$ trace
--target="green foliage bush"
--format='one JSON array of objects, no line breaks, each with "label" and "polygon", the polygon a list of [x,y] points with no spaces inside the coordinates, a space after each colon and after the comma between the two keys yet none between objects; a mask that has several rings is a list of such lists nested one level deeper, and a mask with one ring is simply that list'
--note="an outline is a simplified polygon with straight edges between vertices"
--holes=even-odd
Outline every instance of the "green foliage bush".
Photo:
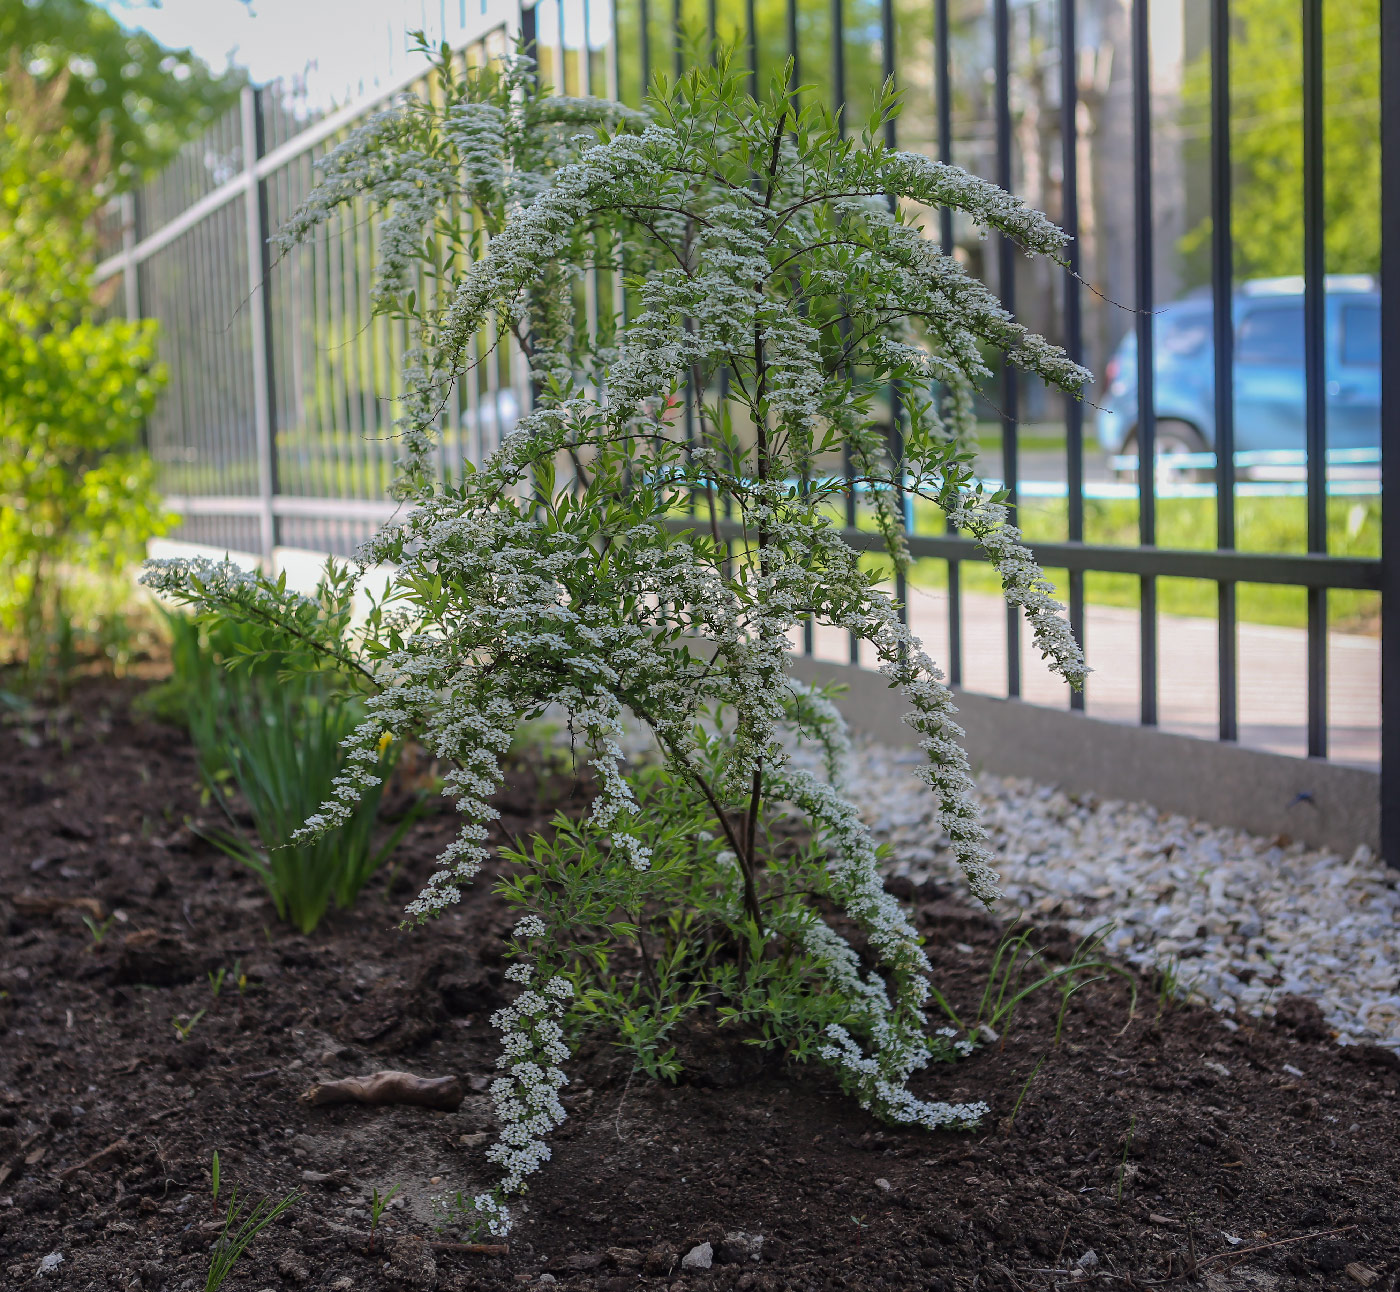
[{"label": "green foliage bush", "polygon": [[[1231,78],[1234,272],[1238,279],[1303,273],[1303,133],[1302,50],[1305,6],[1293,0],[1235,0],[1231,5]],[[1380,194],[1381,164],[1380,121],[1380,0],[1334,0],[1320,5],[1325,87],[1323,135],[1326,226],[1325,265],[1328,273],[1378,273],[1381,253]],[[1183,93],[1188,159],[1203,175],[1208,174],[1210,57],[1205,49],[1186,67]],[[1210,220],[1207,216],[1181,240],[1192,281],[1209,282]]]},{"label": "green foliage bush", "polygon": [[66,586],[76,572],[117,572],[143,555],[146,540],[167,526],[155,492],[153,467],[142,447],[142,428],[165,377],[156,357],[154,323],[98,320],[91,268],[93,242],[87,222],[99,202],[105,159],[82,144],[64,120],[64,82],[41,89],[17,67],[9,69],[0,97],[0,402],[0,630],[14,642],[10,656],[36,678],[72,662],[75,629]]}]

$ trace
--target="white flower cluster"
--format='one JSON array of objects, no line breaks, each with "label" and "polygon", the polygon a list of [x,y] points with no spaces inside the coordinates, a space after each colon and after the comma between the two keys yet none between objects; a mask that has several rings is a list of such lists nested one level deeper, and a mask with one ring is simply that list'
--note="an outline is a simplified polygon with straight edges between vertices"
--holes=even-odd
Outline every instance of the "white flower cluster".
[{"label": "white flower cluster", "polygon": [[184,599],[195,589],[212,603],[245,602],[279,612],[287,607],[289,597],[312,606],[311,599],[292,592],[279,598],[256,570],[250,571],[230,560],[215,561],[205,557],[185,558],[151,558],[144,563],[140,581],[157,594]]},{"label": "white flower cluster", "polygon": [[[621,766],[625,757],[621,743],[624,738],[622,707],[616,696],[606,693],[589,698],[576,688],[570,688],[559,697],[573,724],[585,733],[593,755],[591,763],[600,776],[600,790],[590,809],[589,818],[600,830],[615,826],[620,816],[626,816],[635,811],[636,801],[631,788],[623,776]],[[633,870],[643,871],[649,866],[650,852],[630,831],[613,829],[612,845],[626,855]]]},{"label": "white flower cluster", "polygon": [[839,792],[844,792],[849,770],[849,762],[852,748],[847,724],[838,707],[822,690],[791,677],[787,682],[793,698],[787,718],[805,738],[815,739],[821,746],[825,771],[829,784]]},{"label": "white flower cluster", "polygon": [[[443,406],[459,373],[467,337],[454,331],[454,299],[469,275],[461,275],[456,290],[446,290],[463,264],[480,263],[486,246],[549,189],[556,170],[576,157],[597,128],[643,128],[646,116],[607,99],[539,95],[533,59],[518,54],[461,75],[447,59],[437,65],[433,96],[410,95],[366,121],[318,162],[319,181],[276,236],[275,243],[288,254],[339,213],[363,203],[378,214],[371,302],[376,311],[404,316],[410,324],[396,427],[403,450],[395,496],[416,498],[430,489],[435,475],[431,458]],[[517,284],[519,300],[500,304],[498,336],[512,330],[537,380],[570,381],[576,365],[572,289],[579,270],[570,245],[578,232],[570,227],[530,279]]]},{"label": "white flower cluster", "polygon": [[1064,606],[1053,598],[1053,588],[1022,541],[1019,529],[1007,523],[1006,507],[963,490],[947,513],[950,525],[974,534],[1000,576],[1007,601],[1023,609],[1043,657],[1074,686],[1082,685],[1090,671],[1064,617]]},{"label": "white flower cluster", "polygon": [[[506,1198],[526,1191],[526,1180],[552,1156],[545,1138],[567,1118],[558,1093],[569,1081],[559,1066],[570,1057],[560,1022],[574,991],[568,979],[541,969],[531,958],[522,955],[506,970],[506,978],[522,987],[514,1002],[492,1014],[491,1023],[502,1035],[502,1052],[496,1061],[503,1074],[491,1082],[490,1093],[502,1130],[498,1141],[487,1151],[487,1159],[503,1168],[504,1175],[494,1190],[475,1194],[471,1203],[477,1217],[494,1236],[508,1233],[512,1222]],[[544,936],[548,928],[538,916],[528,915],[517,922],[513,933],[520,942]]]},{"label": "white flower cluster", "polygon": [[823,1055],[856,1081],[863,1107],[876,1107],[894,1122],[921,1126],[927,1129],[966,1128],[977,1126],[990,1110],[985,1101],[953,1104],[944,1101],[919,1100],[902,1082],[891,1082],[882,1075],[878,1060],[867,1058],[846,1029],[837,1024],[831,1024],[827,1030],[833,1044],[823,1048]]},{"label": "white flower cluster", "polygon": [[966,1038],[961,1038],[957,1029],[952,1027],[944,1027],[936,1030],[935,1035],[947,1039],[956,1053],[964,1057],[971,1054],[976,1048],[976,1041]]},{"label": "white flower cluster", "polygon": [[872,1108],[896,1122],[918,1124],[930,1129],[975,1124],[987,1110],[985,1104],[955,1105],[920,1100],[906,1088],[910,1075],[926,1066],[930,1052],[924,1029],[923,1006],[928,998],[928,960],[901,905],[884,888],[878,867],[875,843],[854,805],[806,772],[786,767],[776,781],[776,793],[796,804],[821,831],[828,848],[830,897],[859,925],[881,967],[888,971],[896,988],[894,1002],[877,972],[863,973],[853,948],[815,914],[799,933],[802,944],[838,985],[872,1043],[868,1056],[846,1027],[833,1023],[826,1028],[830,1042],[819,1051],[850,1083],[863,1107]]}]

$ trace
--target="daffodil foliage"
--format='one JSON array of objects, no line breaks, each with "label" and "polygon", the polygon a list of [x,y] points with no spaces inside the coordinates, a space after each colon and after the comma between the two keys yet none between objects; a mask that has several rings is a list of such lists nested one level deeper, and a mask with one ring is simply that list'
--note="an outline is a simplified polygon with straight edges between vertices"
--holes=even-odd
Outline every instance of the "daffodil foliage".
[{"label": "daffodil foliage", "polygon": [[[484,865],[503,757],[520,725],[548,709],[561,713],[598,787],[589,814],[518,850],[501,889],[521,914],[511,944],[521,995],[495,1019],[506,1039],[495,1096],[505,1129],[491,1156],[505,1172],[496,1188],[457,1199],[467,1214],[498,1233],[509,1226],[507,1200],[548,1155],[571,1038],[588,1023],[609,1026],[647,1072],[675,1075],[671,1033],[689,1011],[706,1009],[753,1040],[828,1066],[862,1104],[888,1120],[934,1128],[974,1123],[986,1108],[920,1099],[907,1083],[931,1058],[956,1059],[972,1042],[926,1029],[929,962],[908,916],[882,886],[877,848],[841,783],[844,729],[828,694],[803,688],[789,673],[789,650],[805,623],[835,625],[867,643],[928,755],[919,771],[974,895],[991,903],[997,887],[949,691],[886,587],[842,534],[835,461],[848,461],[895,566],[903,563],[901,500],[928,497],[982,544],[1052,667],[1077,684],[1085,666],[1045,582],[997,499],[974,484],[964,444],[973,393],[995,355],[1073,393],[1089,378],[1058,349],[1023,328],[904,212],[948,206],[1033,255],[1060,257],[1066,235],[1007,193],[960,170],[882,145],[882,123],[898,102],[888,89],[857,139],[776,82],[761,102],[744,94],[745,75],[724,57],[656,91],[645,117],[592,108],[593,132],[558,145],[542,179],[512,179],[524,159],[505,123],[541,110],[526,76],[476,120],[474,143],[414,164],[448,168],[439,190],[471,194],[472,175],[489,175],[497,222],[471,262],[445,271],[431,309],[418,311],[424,359],[404,411],[406,511],[365,546],[360,560],[394,569],[390,591],[359,636],[327,632],[318,647],[373,676],[368,719],[355,736],[352,768],[306,831],[340,822],[372,781],[382,738],[417,737],[445,761],[463,826],[407,915],[421,921],[450,906]],[[436,484],[431,464],[441,404],[488,322],[537,356],[533,409],[457,486]],[[159,586],[224,610],[298,623],[302,641],[317,638],[318,610],[274,585],[228,569],[165,565],[148,576]],[[624,273],[628,308],[599,346],[578,328],[577,277]],[[630,723],[647,730],[659,755],[650,765],[623,755]],[[824,748],[824,774],[794,761],[790,751],[805,736]],[[796,818],[803,843],[780,844],[771,823]],[[354,195],[394,206],[367,175]],[[470,115],[449,105],[434,130]]]}]

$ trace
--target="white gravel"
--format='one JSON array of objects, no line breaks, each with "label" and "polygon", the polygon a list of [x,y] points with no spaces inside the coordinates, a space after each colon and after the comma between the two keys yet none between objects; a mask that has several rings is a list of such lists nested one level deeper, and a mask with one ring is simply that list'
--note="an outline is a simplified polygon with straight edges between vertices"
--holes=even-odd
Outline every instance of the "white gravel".
[{"label": "white gravel", "polygon": [[[1269,1016],[1278,997],[1290,993],[1315,999],[1341,1043],[1377,1042],[1400,1053],[1400,872],[1387,868],[1363,845],[1350,858],[1166,814],[1146,804],[1102,800],[1020,780],[983,775],[978,782],[1004,896],[997,912],[1005,916],[1019,908],[1039,919],[1054,919],[1079,936],[1113,923],[1105,947],[1136,966],[1173,966],[1182,985],[1220,1012]],[[860,742],[852,756],[850,792],[877,834],[894,849],[893,871],[961,886],[934,818],[932,797],[911,775],[919,754]]]}]

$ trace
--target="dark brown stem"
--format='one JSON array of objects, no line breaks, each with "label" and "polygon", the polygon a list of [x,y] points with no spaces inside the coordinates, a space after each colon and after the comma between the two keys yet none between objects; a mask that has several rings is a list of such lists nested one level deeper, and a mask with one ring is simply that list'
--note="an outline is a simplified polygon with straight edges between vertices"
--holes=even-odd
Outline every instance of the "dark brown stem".
[{"label": "dark brown stem", "polygon": [[628,912],[637,928],[636,939],[641,961],[643,976],[653,993],[654,998],[660,1002],[660,989],[650,955],[646,947],[642,929],[641,912],[634,914]]},{"label": "dark brown stem", "polygon": [[[699,365],[693,362],[690,369],[692,390],[695,398],[702,443],[710,443],[710,430],[707,421],[701,386]],[[721,540],[719,531],[713,484],[707,483],[705,493],[711,534],[717,549],[720,549]]]},{"label": "dark brown stem", "polygon": [[756,831],[762,792],[762,775],[761,766],[753,771],[749,805],[746,822],[746,849],[751,862],[756,860]]},{"label": "dark brown stem", "polygon": [[777,124],[772,140],[767,176],[767,185],[764,204],[765,209],[771,208],[780,153],[781,141],[785,131],[787,114],[785,110]]},{"label": "dark brown stem", "polygon": [[[765,930],[752,861],[748,855],[714,789],[705,777],[693,769],[687,769],[706,799],[735,855],[744,877],[745,909],[760,934]],[[634,709],[656,732],[656,725],[640,707]],[[675,754],[674,749],[668,746],[668,752]]]},{"label": "dark brown stem", "polygon": [[302,642],[316,652],[362,675],[376,690],[380,689],[380,682],[371,671],[338,651],[279,620],[259,606],[243,603],[238,606],[240,611]]},{"label": "dark brown stem", "polygon": [[757,890],[755,873],[752,859],[736,832],[713,789],[705,778],[697,775],[696,780],[705,796],[710,803],[733,850],[744,877],[745,908],[760,933],[765,930]]}]

